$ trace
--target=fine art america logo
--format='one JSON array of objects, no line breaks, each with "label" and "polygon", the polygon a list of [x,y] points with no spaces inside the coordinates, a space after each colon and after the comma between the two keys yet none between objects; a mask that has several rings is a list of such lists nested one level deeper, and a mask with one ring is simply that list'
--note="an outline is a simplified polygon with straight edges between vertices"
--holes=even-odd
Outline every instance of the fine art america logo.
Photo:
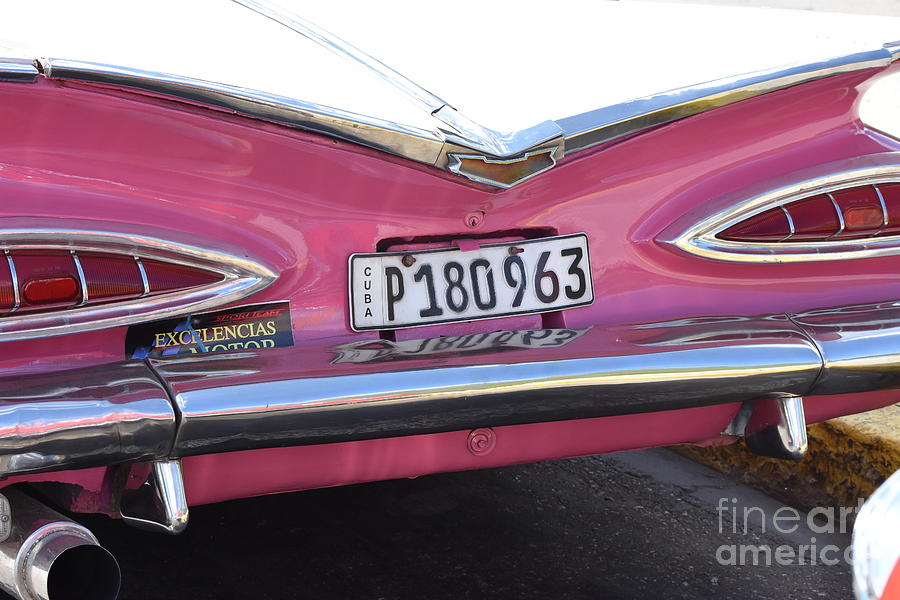
[{"label": "fine art america logo", "polygon": [[854,520],[865,500],[860,498],[856,507],[815,507],[806,514],[790,506],[782,506],[774,509],[755,506],[739,506],[737,498],[720,498],[716,508],[719,534],[730,537],[737,536],[768,536],[783,538],[777,543],[743,543],[721,544],[716,551],[716,559],[719,564],[727,566],[754,566],[825,565],[852,564],[852,549],[849,538]]}]

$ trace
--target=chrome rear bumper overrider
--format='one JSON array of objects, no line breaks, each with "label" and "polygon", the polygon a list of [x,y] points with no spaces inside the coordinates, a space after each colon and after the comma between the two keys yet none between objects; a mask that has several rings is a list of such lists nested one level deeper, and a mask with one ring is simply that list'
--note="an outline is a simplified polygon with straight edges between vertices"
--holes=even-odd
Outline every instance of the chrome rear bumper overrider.
[{"label": "chrome rear bumper overrider", "polygon": [[210,355],[145,362],[134,361],[59,373],[0,379],[0,475],[90,467],[145,460],[163,461],[199,454],[410,435],[473,428],[649,412],[760,399],[875,391],[900,387],[900,302],[768,317],[710,317],[605,329],[596,327],[564,347],[515,350],[506,347],[451,367],[447,358],[392,360],[382,364],[328,363],[321,350],[299,347],[252,353]]}]

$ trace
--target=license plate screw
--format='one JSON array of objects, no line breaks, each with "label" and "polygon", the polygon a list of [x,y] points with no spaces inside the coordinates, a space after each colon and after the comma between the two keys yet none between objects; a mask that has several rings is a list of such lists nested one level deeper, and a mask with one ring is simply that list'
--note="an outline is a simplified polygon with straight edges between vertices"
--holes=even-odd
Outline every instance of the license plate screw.
[{"label": "license plate screw", "polygon": [[409,254],[402,256],[401,262],[405,267],[409,267],[413,265],[416,261],[415,257]]},{"label": "license plate screw", "polygon": [[521,253],[524,252],[524,249],[519,247],[514,246],[510,246],[508,250],[509,255],[513,256]]}]

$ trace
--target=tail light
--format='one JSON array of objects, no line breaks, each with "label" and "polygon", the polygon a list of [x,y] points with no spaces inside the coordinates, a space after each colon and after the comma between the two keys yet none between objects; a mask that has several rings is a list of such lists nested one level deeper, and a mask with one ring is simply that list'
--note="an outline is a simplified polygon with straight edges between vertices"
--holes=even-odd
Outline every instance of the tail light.
[{"label": "tail light", "polygon": [[[5,306],[7,313],[42,312],[158,295],[167,292],[180,291],[220,282],[224,279],[224,275],[193,267],[155,261],[142,261],[139,257],[105,253],[28,250],[5,252],[10,291]],[[0,316],[3,312],[4,305],[0,303]]]},{"label": "tail light", "polygon": [[[786,203],[753,216],[730,227],[718,234],[719,239],[734,241],[759,242],[822,242],[830,240],[858,239],[900,232],[900,206],[895,207],[893,223],[887,208],[885,196],[880,186],[873,184],[846,188],[800,200]],[[892,204],[900,203],[900,194],[895,193],[893,188],[885,186],[890,192]]]},{"label": "tail light", "polygon": [[[758,194],[745,196],[730,207],[691,227],[670,241],[685,251],[714,259],[750,262],[771,262],[829,260],[900,254],[900,156],[890,153],[859,158],[841,163],[819,167],[816,171],[828,173],[783,186]],[[847,170],[849,162],[855,167]]]},{"label": "tail light", "polygon": [[237,256],[156,239],[97,232],[21,230],[0,230],[0,309],[0,341],[67,333],[121,325],[204,310],[243,298],[271,283],[277,277],[273,271],[257,263]]}]

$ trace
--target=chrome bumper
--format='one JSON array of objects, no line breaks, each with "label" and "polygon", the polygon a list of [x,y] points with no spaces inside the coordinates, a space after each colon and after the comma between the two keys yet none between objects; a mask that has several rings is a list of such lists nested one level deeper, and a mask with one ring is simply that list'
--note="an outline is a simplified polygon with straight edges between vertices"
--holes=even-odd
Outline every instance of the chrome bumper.
[{"label": "chrome bumper", "polygon": [[6,475],[107,465],[122,462],[282,446],[325,443],[547,421],[629,414],[744,401],[787,394],[809,396],[880,390],[900,386],[900,303],[769,317],[717,317],[592,330],[564,348],[511,351],[507,348],[466,358],[437,356],[378,364],[329,364],[329,349],[283,348],[257,353],[224,354],[144,362],[134,361],[82,370],[0,380],[0,474]]}]

